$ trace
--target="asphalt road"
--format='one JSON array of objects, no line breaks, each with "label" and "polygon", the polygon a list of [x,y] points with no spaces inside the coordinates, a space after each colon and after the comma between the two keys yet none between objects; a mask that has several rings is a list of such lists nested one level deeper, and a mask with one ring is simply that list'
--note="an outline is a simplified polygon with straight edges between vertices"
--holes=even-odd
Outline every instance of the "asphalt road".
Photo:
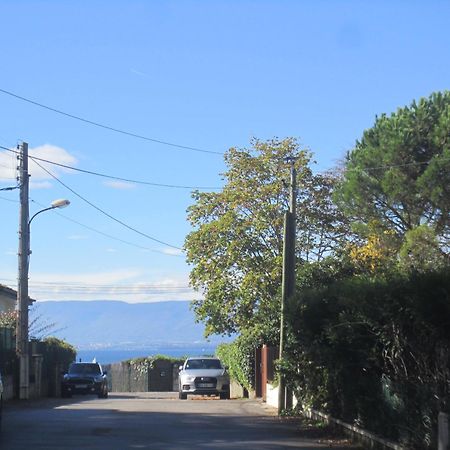
[{"label": "asphalt road", "polygon": [[190,397],[186,400],[179,400],[176,393],[112,393],[108,399],[78,396],[70,399],[49,399],[26,402],[13,402],[5,405],[2,430],[0,434],[0,450],[34,449],[97,449],[101,450],[144,449],[166,450],[195,449],[227,450],[231,449],[264,450],[331,448],[337,450],[344,447],[323,445],[315,438],[305,439],[299,431],[298,421],[282,420],[275,416],[275,411],[258,401],[246,400],[223,400],[198,397]]}]

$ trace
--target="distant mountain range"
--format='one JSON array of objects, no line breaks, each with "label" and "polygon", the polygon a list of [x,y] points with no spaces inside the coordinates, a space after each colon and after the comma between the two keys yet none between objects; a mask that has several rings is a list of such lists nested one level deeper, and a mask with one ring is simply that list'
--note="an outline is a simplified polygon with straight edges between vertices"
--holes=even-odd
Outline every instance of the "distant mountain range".
[{"label": "distant mountain range", "polygon": [[[150,303],[141,303],[131,304],[119,301],[69,301],[41,301],[36,303],[31,314],[31,319],[36,318],[37,325],[54,324],[50,331],[50,335],[63,339],[80,349],[133,349],[153,347],[164,344],[175,345],[185,345],[205,343],[203,324],[195,323],[194,313],[189,309],[190,301],[170,301]],[[213,345],[230,339],[216,336],[209,340]]]}]

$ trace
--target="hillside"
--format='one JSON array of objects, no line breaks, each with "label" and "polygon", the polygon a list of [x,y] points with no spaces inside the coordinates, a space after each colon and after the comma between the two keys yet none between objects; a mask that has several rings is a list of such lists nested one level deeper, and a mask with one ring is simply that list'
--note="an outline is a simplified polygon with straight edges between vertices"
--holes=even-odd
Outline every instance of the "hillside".
[{"label": "hillside", "polygon": [[[143,303],[131,304],[119,301],[51,301],[38,303],[33,309],[30,318],[37,317],[40,324],[49,323],[55,323],[50,334],[66,340],[79,348],[101,348],[128,349],[145,347],[161,344],[189,344],[205,342],[203,335],[204,328],[202,324],[195,323],[194,314],[189,308],[190,301],[171,301],[152,303]],[[212,343],[223,341],[221,337],[211,339]]]}]

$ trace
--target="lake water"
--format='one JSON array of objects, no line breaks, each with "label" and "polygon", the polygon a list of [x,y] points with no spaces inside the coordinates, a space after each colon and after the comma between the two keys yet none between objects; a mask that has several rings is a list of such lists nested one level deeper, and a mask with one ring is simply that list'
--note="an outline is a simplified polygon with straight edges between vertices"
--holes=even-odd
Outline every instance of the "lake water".
[{"label": "lake water", "polygon": [[116,350],[112,349],[90,350],[79,350],[77,353],[77,361],[89,362],[94,359],[101,364],[110,364],[123,361],[130,359],[158,355],[164,355],[170,357],[176,357],[182,359],[187,356],[192,356],[215,355],[216,345],[202,345],[204,346],[178,347],[171,346],[146,349],[138,349]]}]

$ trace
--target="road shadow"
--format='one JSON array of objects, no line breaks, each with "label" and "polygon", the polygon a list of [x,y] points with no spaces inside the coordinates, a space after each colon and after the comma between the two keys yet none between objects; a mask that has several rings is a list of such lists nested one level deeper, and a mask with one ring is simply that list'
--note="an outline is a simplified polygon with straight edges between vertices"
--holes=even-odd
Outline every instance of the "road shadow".
[{"label": "road shadow", "polygon": [[[27,409],[6,410],[0,444],[2,450],[35,449],[39,450],[60,449],[78,450],[83,449],[113,450],[132,449],[175,450],[197,449],[214,450],[260,449],[265,450],[331,448],[335,450],[349,450],[349,445],[341,445],[337,442],[328,445],[322,440],[326,437],[308,436],[301,432],[300,425],[293,420],[281,420],[277,417],[262,415],[244,415],[239,413],[239,404],[236,413],[208,413],[207,408],[203,411],[193,410],[196,402],[176,400],[184,412],[170,412],[162,410],[169,404],[161,406],[158,411],[146,411],[132,412],[117,408],[120,402],[100,403],[102,400],[72,406],[68,399],[60,399],[57,405],[51,398],[46,408],[35,407]],[[144,395],[140,397],[135,394],[128,396],[135,400],[150,399]],[[113,398],[120,401],[122,395]]]}]

